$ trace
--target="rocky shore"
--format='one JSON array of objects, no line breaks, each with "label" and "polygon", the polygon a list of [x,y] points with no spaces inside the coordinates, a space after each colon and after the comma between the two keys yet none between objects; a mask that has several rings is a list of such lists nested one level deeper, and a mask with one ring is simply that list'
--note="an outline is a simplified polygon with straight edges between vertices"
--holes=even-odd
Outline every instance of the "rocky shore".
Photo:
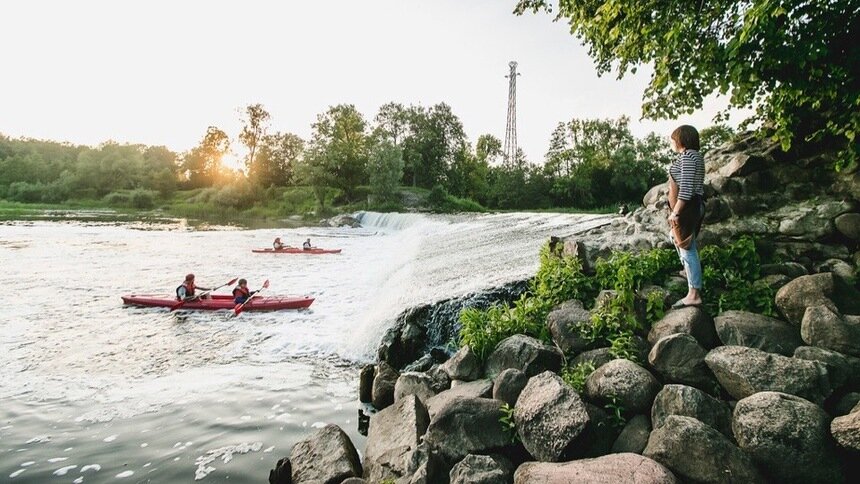
[{"label": "rocky shore", "polygon": [[[710,155],[706,180],[708,214],[702,244],[727,244],[744,235],[756,236],[758,248],[781,262],[761,266],[762,282],[777,291],[772,302],[778,318],[734,309],[712,315],[697,306],[670,311],[639,335],[639,354],[632,360],[616,358],[609,347],[590,347],[575,328],[588,323],[598,302],[571,300],[558,305],[545,320],[552,344],[521,334],[504,339],[483,361],[466,345],[452,355],[439,350],[429,352],[427,318],[403,318],[381,344],[378,363],[361,370],[359,398],[379,410],[370,417],[367,442],[361,457],[342,429],[330,424],[296,445],[271,473],[270,483],[504,483],[630,482],[643,483],[710,482],[836,483],[856,481],[860,475],[860,297],[854,272],[860,259],[860,179],[856,173],[835,173],[831,159],[810,147],[784,153],[777,147],[749,136]],[[563,255],[579,257],[587,271],[612,250],[639,250],[668,246],[665,223],[665,187],[657,186],[645,196],[644,207],[575,239],[560,241]],[[593,367],[579,392],[559,375],[563,367],[586,363]],[[648,290],[662,291],[664,304],[671,300],[669,285]],[[649,298],[637,293],[640,304]]]}]

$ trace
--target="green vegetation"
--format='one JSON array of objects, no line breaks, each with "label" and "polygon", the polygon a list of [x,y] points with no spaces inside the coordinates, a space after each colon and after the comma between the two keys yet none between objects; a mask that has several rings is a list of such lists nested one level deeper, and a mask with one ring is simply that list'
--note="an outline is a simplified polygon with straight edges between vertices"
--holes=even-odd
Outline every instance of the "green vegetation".
[{"label": "green vegetation", "polygon": [[584,393],[585,385],[587,379],[596,369],[593,363],[589,361],[585,361],[573,366],[565,366],[562,370],[561,376],[564,381],[579,393]]},{"label": "green vegetation", "polygon": [[501,415],[499,421],[505,434],[509,436],[510,442],[513,444],[519,442],[519,437],[513,415],[515,408],[505,403],[500,407]]}]

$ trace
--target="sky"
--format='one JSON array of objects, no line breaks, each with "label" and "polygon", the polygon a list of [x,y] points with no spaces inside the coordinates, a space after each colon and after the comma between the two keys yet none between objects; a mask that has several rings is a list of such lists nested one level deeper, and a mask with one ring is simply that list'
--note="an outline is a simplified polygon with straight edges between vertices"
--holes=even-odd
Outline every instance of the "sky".
[{"label": "sky", "polygon": [[705,128],[724,103],[711,98],[702,111],[671,121],[639,122],[642,93],[648,81],[648,68],[618,81],[614,72],[599,78],[585,47],[569,33],[568,26],[546,14],[512,15],[515,0],[342,0],[313,1],[79,0],[31,0],[0,3],[2,66],[0,77],[0,134],[94,145],[108,140],[164,146],[183,152],[198,143],[209,125],[217,126],[235,138],[240,130],[239,112],[247,104],[262,103],[272,116],[271,130],[292,132],[307,139],[317,115],[339,103],[352,103],[371,121],[380,105],[391,101],[427,106],[446,101],[460,118],[472,144],[484,132],[504,139],[507,109],[509,60],[518,61],[517,120],[519,145],[532,162],[541,162],[556,123],[576,118],[630,116],[634,135],[642,136],[653,130],[666,135],[680,123]]}]

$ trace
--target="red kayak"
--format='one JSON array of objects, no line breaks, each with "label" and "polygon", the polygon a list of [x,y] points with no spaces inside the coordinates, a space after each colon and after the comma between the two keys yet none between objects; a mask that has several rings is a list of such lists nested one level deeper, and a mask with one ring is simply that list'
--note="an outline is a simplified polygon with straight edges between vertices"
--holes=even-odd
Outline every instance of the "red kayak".
[{"label": "red kayak", "polygon": [[[243,311],[260,311],[308,308],[313,302],[315,298],[308,296],[279,296],[265,297],[261,296],[254,298],[244,306]],[[226,295],[213,295],[208,299],[201,299],[187,302],[180,308],[185,309],[212,310],[233,309],[236,305],[232,296]],[[128,295],[122,297],[124,304],[153,307],[173,307],[177,302],[175,297],[151,295]]]},{"label": "red kayak", "polygon": [[252,249],[252,253],[268,253],[272,254],[281,253],[296,254],[300,253],[309,254],[339,254],[343,249],[326,249],[314,248],[306,250],[301,248],[288,247],[288,248],[279,249],[267,248]]}]

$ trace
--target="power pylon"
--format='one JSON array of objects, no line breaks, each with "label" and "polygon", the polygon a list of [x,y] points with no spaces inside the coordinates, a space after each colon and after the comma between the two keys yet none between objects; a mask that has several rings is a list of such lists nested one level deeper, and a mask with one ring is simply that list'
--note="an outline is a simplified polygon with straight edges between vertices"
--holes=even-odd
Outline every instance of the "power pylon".
[{"label": "power pylon", "polygon": [[518,163],[517,154],[516,111],[516,79],[520,74],[516,72],[517,64],[516,60],[509,62],[510,73],[505,77],[509,79],[509,91],[506,132],[504,146],[504,161],[508,166],[512,166]]}]

